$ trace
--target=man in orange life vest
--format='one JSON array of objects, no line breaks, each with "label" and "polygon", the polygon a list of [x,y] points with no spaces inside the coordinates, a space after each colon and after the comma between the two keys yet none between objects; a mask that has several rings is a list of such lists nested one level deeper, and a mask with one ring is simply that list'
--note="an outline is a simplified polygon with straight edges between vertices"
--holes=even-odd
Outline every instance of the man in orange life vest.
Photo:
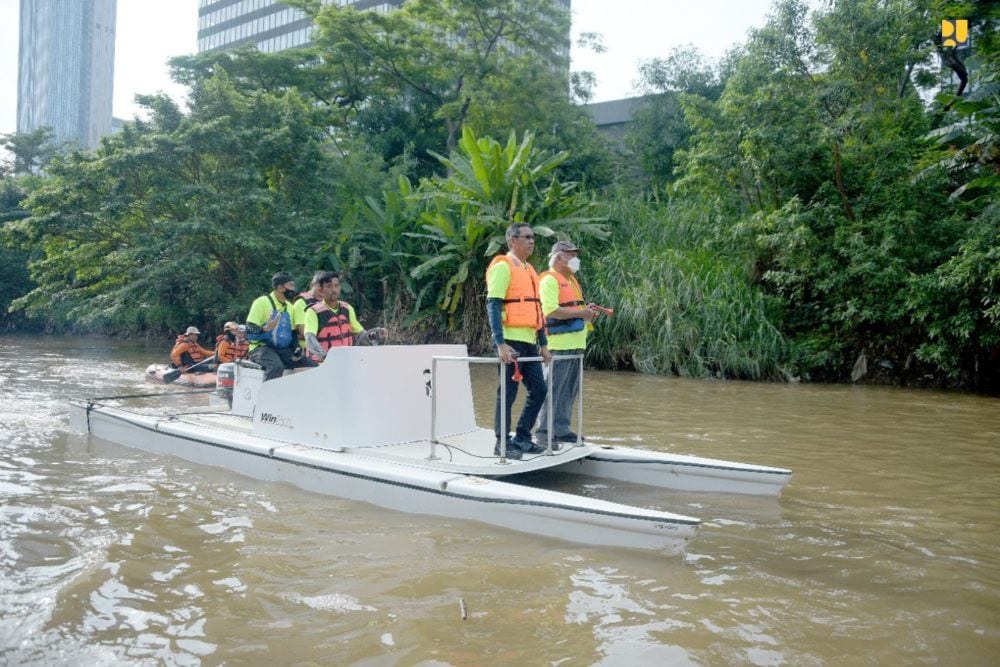
[{"label": "man in orange life vest", "polygon": [[[201,362],[215,354],[212,350],[205,349],[198,344],[198,337],[201,333],[195,326],[189,326],[184,335],[178,335],[171,353],[171,366],[182,370]],[[214,370],[206,363],[201,368],[204,373]]]},{"label": "man in orange life vest", "polygon": [[[545,316],[549,345],[555,360],[548,370],[552,375],[552,432],[553,448],[558,449],[558,442],[577,442],[577,434],[570,430],[572,409],[579,390],[580,380],[579,360],[558,361],[558,357],[583,354],[586,346],[587,336],[598,313],[584,302],[582,291],[574,274],[580,269],[579,248],[568,240],[554,243],[549,260],[550,270],[542,273],[539,285],[542,312]],[[540,412],[536,436],[540,444],[546,445],[549,439],[547,402]]]},{"label": "man in orange life vest", "polygon": [[[538,275],[526,259],[533,253],[535,240],[531,227],[524,223],[514,223],[508,227],[505,237],[509,250],[508,254],[495,257],[487,270],[487,312],[493,342],[502,363],[500,371],[502,381],[506,383],[506,424],[509,430],[511,423],[511,409],[516,397],[518,385],[513,379],[515,368],[513,361],[517,357],[542,357],[545,363],[551,363],[551,356],[548,350],[538,291]],[[525,453],[539,453],[545,450],[531,441],[531,431],[545,399],[547,389],[540,362],[518,363],[528,394],[525,405],[517,424],[514,438],[508,441],[507,457],[518,459]],[[494,428],[497,439],[494,455],[500,455],[500,390],[498,386]]]},{"label": "man in orange life vest", "polygon": [[385,341],[386,333],[385,328],[378,328],[366,331],[358,321],[353,306],[339,299],[341,291],[339,273],[327,272],[317,272],[313,280],[314,288],[312,293],[318,298],[304,309],[303,328],[307,349],[312,359],[318,362],[323,361],[332,347],[371,344],[373,340]]},{"label": "man in orange life vest", "polygon": [[230,363],[246,357],[248,353],[249,344],[245,335],[245,327],[241,328],[236,322],[231,321],[224,324],[224,332],[216,338],[216,355],[219,363]]}]

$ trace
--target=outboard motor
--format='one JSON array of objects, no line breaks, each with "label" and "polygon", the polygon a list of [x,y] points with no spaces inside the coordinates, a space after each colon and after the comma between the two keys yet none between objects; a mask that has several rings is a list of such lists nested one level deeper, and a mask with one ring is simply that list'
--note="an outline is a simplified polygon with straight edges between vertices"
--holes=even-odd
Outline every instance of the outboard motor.
[{"label": "outboard motor", "polygon": [[234,363],[223,363],[218,366],[216,374],[216,395],[226,400],[231,408],[233,399],[233,390],[235,382],[235,378],[236,368]]},{"label": "outboard motor", "polygon": [[253,416],[258,392],[264,381],[264,371],[260,365],[244,360],[240,360],[234,364],[235,378],[231,394],[232,398],[231,414],[248,417]]}]

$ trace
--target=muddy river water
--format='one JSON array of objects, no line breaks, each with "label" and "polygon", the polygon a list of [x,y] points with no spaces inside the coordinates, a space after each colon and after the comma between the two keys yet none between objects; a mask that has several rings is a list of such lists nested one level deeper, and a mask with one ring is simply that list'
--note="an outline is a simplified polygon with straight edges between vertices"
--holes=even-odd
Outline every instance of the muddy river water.
[{"label": "muddy river water", "polygon": [[[551,480],[556,488],[701,517],[705,525],[683,555],[670,557],[619,549],[586,547],[471,522],[392,512],[97,440],[69,430],[67,398],[146,392],[142,369],[166,355],[162,350],[130,342],[0,337],[0,665],[228,664],[447,665],[869,665],[894,664],[995,665],[1000,657],[1000,399],[958,393],[867,387],[696,381],[594,371],[585,374],[586,433],[598,441],[792,468],[795,475],[780,499],[681,494],[566,475]],[[486,367],[473,368],[480,424],[487,424],[495,378]]]}]

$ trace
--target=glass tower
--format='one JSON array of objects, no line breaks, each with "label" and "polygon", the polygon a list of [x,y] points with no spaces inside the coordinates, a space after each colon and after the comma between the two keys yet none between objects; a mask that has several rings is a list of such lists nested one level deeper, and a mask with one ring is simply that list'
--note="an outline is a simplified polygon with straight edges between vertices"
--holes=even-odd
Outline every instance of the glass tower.
[{"label": "glass tower", "polygon": [[[199,0],[198,31],[198,52],[222,50],[252,44],[261,52],[274,52],[311,44],[312,21],[303,13],[274,0]],[[403,4],[404,0],[321,0],[326,4],[352,5],[357,8],[386,12]]]},{"label": "glass tower", "polygon": [[111,133],[116,10],[117,0],[20,0],[17,124],[17,132],[29,132],[45,126],[52,127],[56,141],[71,141],[83,148],[96,148],[100,137]]},{"label": "glass tower", "polygon": [[[274,0],[199,0],[198,33],[198,52],[222,50],[252,44],[261,52],[274,52],[311,44],[312,22],[305,14]],[[388,12],[403,5],[405,0],[320,0],[325,4],[333,4],[383,12]],[[569,10],[572,0],[552,0]],[[568,56],[568,46],[561,55]]]}]

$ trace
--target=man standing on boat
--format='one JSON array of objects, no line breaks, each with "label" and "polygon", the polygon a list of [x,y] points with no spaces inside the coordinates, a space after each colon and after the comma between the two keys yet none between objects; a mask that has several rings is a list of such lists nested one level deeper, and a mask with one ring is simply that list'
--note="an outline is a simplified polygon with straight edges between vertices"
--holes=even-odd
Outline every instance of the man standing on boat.
[{"label": "man standing on boat", "polygon": [[[579,248],[569,241],[558,241],[552,248],[549,261],[550,270],[542,273],[539,288],[542,312],[545,316],[550,349],[555,357],[584,354],[587,337],[598,311],[585,304],[580,285],[574,275],[580,268]],[[559,449],[559,443],[577,442],[578,436],[571,429],[571,412],[580,387],[580,366],[577,360],[557,360],[548,368],[552,376],[552,433],[553,449]],[[539,443],[546,446],[549,438],[548,425],[548,402],[541,409],[536,436]]]},{"label": "man standing on boat", "polygon": [[[192,366],[197,364],[214,355],[213,351],[201,347],[198,342],[199,330],[193,326],[189,326],[184,334],[178,336],[171,352],[171,366],[176,369],[185,370]],[[213,369],[207,363],[201,367],[205,373]]]},{"label": "man standing on boat", "polygon": [[291,319],[292,301],[296,295],[294,278],[287,272],[281,271],[272,276],[272,291],[256,299],[252,304],[247,319],[247,337],[250,341],[249,360],[263,367],[266,381],[281,377],[285,369],[317,366],[316,362],[306,357],[297,342]]},{"label": "man standing on boat", "polygon": [[[515,374],[519,372],[528,392],[526,403],[517,424],[514,438],[508,441],[506,454],[508,458],[520,459],[524,453],[539,453],[545,450],[531,441],[531,431],[545,400],[547,388],[540,363],[536,361],[519,363],[517,358],[542,357],[545,363],[552,362],[544,329],[538,289],[539,277],[527,259],[534,250],[535,238],[531,227],[525,223],[513,223],[508,228],[505,235],[509,253],[494,258],[486,271],[487,293],[487,311],[492,340],[502,364],[500,374],[506,388],[505,412],[507,429],[511,424],[511,409],[517,395],[518,385]],[[496,437],[495,455],[500,456],[500,390],[498,386],[494,428]]]}]

